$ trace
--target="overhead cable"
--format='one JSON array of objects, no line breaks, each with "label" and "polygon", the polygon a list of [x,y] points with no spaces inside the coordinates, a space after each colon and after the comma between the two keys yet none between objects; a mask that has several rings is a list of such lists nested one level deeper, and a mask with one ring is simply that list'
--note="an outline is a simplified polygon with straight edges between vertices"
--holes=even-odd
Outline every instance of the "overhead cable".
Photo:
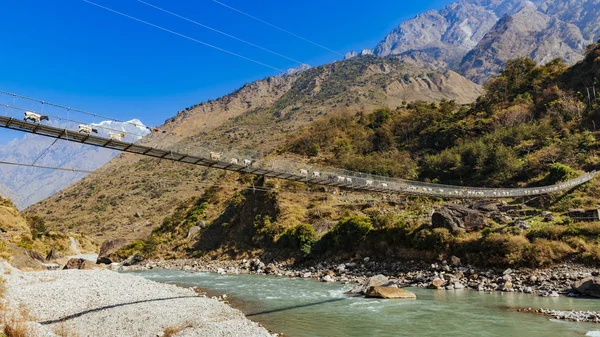
[{"label": "overhead cable", "polygon": [[279,72],[283,72],[284,70],[250,58],[228,50],[222,48],[202,41],[166,28],[149,22],[138,18],[101,5],[93,2],[89,0],[81,0],[85,2],[103,9],[125,17],[129,18],[133,20],[147,25],[178,36],[203,45],[220,51],[246,60],[266,67],[270,68]]},{"label": "overhead cable", "polygon": [[299,64],[301,65],[305,63],[279,53],[266,48],[243,39],[237,37],[214,28],[183,16],[160,7],[142,0],[137,1],[141,3],[166,13],[184,20],[215,32],[233,39],[251,46],[270,53],[277,56],[281,57]]},{"label": "overhead cable", "polygon": [[322,45],[299,35],[294,33],[261,19],[233,7],[216,0],[211,0],[215,3],[246,16],[281,31],[293,36],[304,41],[312,44],[328,51],[336,54],[340,56],[344,56],[344,55],[336,51]]}]

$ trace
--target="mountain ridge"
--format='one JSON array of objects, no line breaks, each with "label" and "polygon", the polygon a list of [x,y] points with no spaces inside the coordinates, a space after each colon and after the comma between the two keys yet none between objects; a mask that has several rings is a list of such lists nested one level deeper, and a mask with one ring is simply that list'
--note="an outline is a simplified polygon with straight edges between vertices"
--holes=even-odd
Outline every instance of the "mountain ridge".
[{"label": "mountain ridge", "polygon": [[545,63],[555,58],[562,58],[571,66],[581,59],[586,46],[593,43],[600,34],[600,27],[594,24],[595,19],[600,12],[600,2],[596,0],[575,1],[547,0],[528,1],[520,0],[459,0],[439,10],[430,10],[402,23],[379,42],[373,52],[378,56],[397,55],[404,60],[435,69],[451,69],[480,84],[499,72],[508,60],[522,56],[529,57],[538,62]]}]

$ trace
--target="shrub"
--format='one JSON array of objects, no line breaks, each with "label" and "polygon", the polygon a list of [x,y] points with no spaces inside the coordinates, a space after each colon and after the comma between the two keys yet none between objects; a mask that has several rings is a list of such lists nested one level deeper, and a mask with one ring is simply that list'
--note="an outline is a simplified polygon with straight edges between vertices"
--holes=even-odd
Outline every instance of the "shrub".
[{"label": "shrub", "polygon": [[261,243],[272,243],[277,236],[282,232],[282,228],[279,224],[272,222],[271,216],[263,215],[257,215],[254,220],[254,234],[252,238],[252,242],[257,245]]},{"label": "shrub", "polygon": [[368,217],[360,216],[352,216],[341,219],[333,228],[331,232],[335,245],[344,248],[355,248],[355,246],[364,240],[369,232],[373,229],[372,223]]},{"label": "shrub", "polygon": [[427,229],[423,229],[419,231],[415,234],[414,241],[415,248],[423,250],[433,250],[437,252],[444,253],[448,251],[450,247],[454,240],[452,235],[447,228],[434,228],[433,230]]},{"label": "shrub", "polygon": [[576,178],[578,175],[577,171],[567,165],[560,163],[552,163],[549,168],[548,174],[545,179],[544,183],[548,185],[556,184],[562,182],[572,179]]},{"label": "shrub", "polygon": [[309,255],[313,245],[317,239],[316,233],[312,225],[306,224],[301,224],[287,229],[280,238],[278,242],[279,242],[285,247],[296,249],[300,249],[305,256]]},{"label": "shrub", "polygon": [[34,239],[38,238],[42,236],[47,233],[48,230],[42,217],[35,215],[31,215],[33,216],[28,216],[26,219],[27,223],[30,227],[31,233]]}]

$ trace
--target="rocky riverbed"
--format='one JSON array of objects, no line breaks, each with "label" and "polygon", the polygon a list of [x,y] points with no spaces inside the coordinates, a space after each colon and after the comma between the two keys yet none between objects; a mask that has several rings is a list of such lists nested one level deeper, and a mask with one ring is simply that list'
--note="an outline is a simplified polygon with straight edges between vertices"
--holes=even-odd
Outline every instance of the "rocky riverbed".
[{"label": "rocky riverbed", "polygon": [[188,259],[177,260],[143,261],[131,266],[113,265],[113,268],[128,270],[143,270],[157,268],[164,269],[221,273],[222,274],[242,274],[246,273],[272,275],[284,277],[309,278],[326,282],[335,282],[364,284],[373,276],[381,274],[386,278],[385,284],[400,287],[416,287],[443,290],[468,289],[485,292],[501,291],[506,292],[520,292],[552,297],[562,295],[575,297],[582,296],[600,297],[600,277],[597,269],[574,264],[565,264],[546,269],[484,269],[462,264],[459,258],[453,257],[450,261],[431,264],[420,262],[389,262],[375,261],[369,258],[350,262],[322,262],[309,266],[301,266],[275,261],[262,261],[258,259],[223,261]]},{"label": "rocky riverbed", "polygon": [[589,322],[600,323],[600,312],[596,311],[566,311],[549,309],[541,308],[536,309],[530,308],[520,308],[516,310],[520,312],[541,314],[546,316],[552,319],[561,320],[565,320],[577,322]]},{"label": "rocky riverbed", "polygon": [[9,327],[23,332],[28,336],[164,336],[273,336],[265,329],[248,319],[239,311],[215,299],[197,295],[194,290],[155,282],[131,275],[121,274],[106,270],[67,270],[24,273],[5,263],[0,263],[0,275],[4,280],[4,295],[0,302],[4,311],[5,322]]}]

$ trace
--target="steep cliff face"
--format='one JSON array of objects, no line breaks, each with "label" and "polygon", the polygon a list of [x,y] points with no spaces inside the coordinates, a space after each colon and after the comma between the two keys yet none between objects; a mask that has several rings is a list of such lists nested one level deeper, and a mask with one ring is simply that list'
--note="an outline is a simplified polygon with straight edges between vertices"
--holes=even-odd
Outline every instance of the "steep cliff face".
[{"label": "steep cliff face", "polygon": [[[459,71],[468,78],[476,82],[481,83],[491,76],[497,73],[508,60],[522,56],[528,57],[540,63],[546,63],[555,58],[561,58],[569,64],[574,64],[582,58],[582,52],[588,44],[592,43],[594,36],[598,31],[598,27],[592,29],[584,17],[587,14],[573,15],[565,15],[569,4],[562,4],[562,6],[551,6],[558,1],[545,1],[539,8],[524,8],[512,15],[503,17],[464,58],[461,63]],[[598,9],[594,0],[594,3],[584,4],[593,11]],[[579,9],[580,5],[571,4],[574,10]],[[568,19],[570,21],[564,21],[560,18]],[[583,30],[589,32],[584,35]]]},{"label": "steep cliff face", "polygon": [[474,48],[503,15],[511,14],[516,10],[524,7],[535,6],[535,2],[515,0],[496,1],[462,0],[451,4],[440,11],[431,10],[401,24],[378,44],[375,49],[375,54],[379,56],[400,55],[426,65],[429,57],[436,60],[436,66],[454,68],[458,65],[466,53]]},{"label": "steep cliff face", "polygon": [[532,1],[510,0],[460,0],[439,11],[429,11],[401,24],[380,42],[375,49],[375,54],[379,56],[398,55],[401,59],[436,69],[454,69],[471,80],[481,83],[498,72],[508,59],[524,56],[529,57],[543,64],[555,58],[563,58],[569,65],[579,61],[586,46],[595,41],[600,33],[597,18],[600,13],[600,0],[540,0]]}]

